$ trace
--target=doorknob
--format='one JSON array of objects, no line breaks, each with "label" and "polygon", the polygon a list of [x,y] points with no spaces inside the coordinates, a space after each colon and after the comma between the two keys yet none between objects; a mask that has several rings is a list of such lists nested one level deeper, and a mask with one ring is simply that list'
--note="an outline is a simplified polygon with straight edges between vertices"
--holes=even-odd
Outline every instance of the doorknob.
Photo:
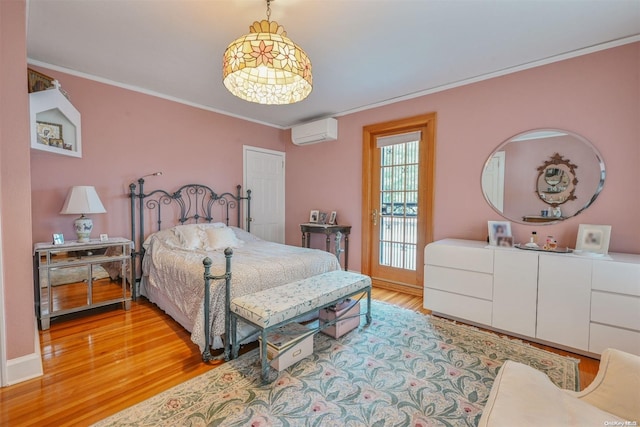
[{"label": "doorknob", "polygon": [[376,209],[374,209],[372,213],[372,221],[374,226],[378,225],[377,224],[378,210]]}]

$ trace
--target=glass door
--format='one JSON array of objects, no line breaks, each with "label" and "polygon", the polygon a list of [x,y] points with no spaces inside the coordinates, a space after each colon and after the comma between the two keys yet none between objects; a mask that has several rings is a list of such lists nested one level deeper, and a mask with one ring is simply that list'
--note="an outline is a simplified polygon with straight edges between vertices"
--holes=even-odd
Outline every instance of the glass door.
[{"label": "glass door", "polygon": [[432,238],[433,169],[435,113],[423,116],[364,127],[363,166],[363,273],[371,276],[374,285],[418,295],[422,295],[423,275],[423,248]]}]

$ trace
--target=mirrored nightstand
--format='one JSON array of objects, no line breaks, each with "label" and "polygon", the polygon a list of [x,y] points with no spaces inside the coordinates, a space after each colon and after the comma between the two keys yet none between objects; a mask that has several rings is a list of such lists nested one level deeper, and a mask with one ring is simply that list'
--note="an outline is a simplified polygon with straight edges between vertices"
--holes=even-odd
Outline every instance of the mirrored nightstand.
[{"label": "mirrored nightstand", "polygon": [[131,302],[130,270],[132,242],[124,238],[111,238],[106,241],[94,240],[84,244],[73,241],[56,245],[49,243],[37,243],[34,247],[34,264],[35,308],[40,327],[43,331],[50,327],[50,318],[117,303],[122,303],[125,310],[129,310]]}]

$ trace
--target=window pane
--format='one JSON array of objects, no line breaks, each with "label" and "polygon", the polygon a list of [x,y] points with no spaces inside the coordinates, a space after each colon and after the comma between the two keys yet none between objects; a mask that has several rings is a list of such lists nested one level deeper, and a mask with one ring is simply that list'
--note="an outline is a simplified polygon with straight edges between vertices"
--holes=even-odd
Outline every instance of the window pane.
[{"label": "window pane", "polygon": [[380,265],[412,270],[416,269],[417,218],[418,188],[418,141],[391,145],[382,147],[381,189],[380,198],[381,204],[379,261]]}]

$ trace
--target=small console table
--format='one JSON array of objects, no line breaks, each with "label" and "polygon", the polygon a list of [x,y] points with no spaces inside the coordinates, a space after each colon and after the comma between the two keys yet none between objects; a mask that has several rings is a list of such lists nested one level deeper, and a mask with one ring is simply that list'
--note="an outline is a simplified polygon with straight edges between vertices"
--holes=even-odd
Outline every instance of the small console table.
[{"label": "small console table", "polygon": [[302,247],[309,248],[310,240],[310,233],[320,233],[326,235],[326,251],[330,253],[330,244],[331,240],[330,236],[339,232],[344,236],[344,271],[348,270],[348,259],[349,239],[348,237],[350,233],[351,227],[350,225],[334,225],[310,223],[300,224],[302,235]]},{"label": "small console table", "polygon": [[34,244],[34,264],[35,308],[41,330],[49,330],[51,318],[116,303],[123,303],[124,309],[129,311],[131,303],[130,275],[131,250],[134,243],[126,238],[108,238],[106,241],[94,240],[84,243],[73,241],[55,245],[48,242]]}]

